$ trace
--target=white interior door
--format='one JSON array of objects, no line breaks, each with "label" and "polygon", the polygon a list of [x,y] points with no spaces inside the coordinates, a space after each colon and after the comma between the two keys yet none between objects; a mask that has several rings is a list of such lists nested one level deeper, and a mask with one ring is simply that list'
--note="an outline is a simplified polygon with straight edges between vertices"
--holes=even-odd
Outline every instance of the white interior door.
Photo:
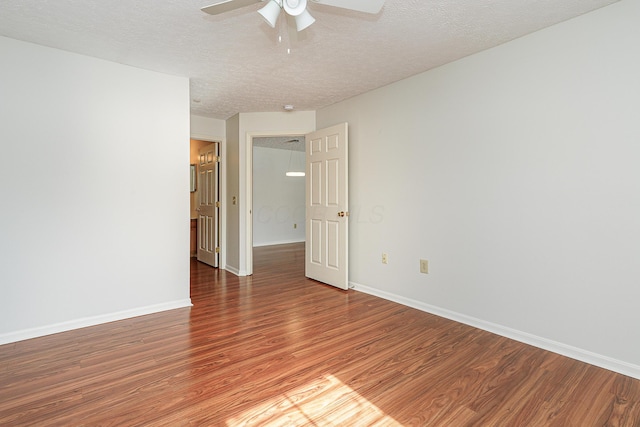
[{"label": "white interior door", "polygon": [[198,214],[198,231],[197,260],[218,268],[219,234],[219,191],[218,184],[219,164],[218,143],[214,143],[199,149],[198,172],[197,195],[198,204],[197,208]]},{"label": "white interior door", "polygon": [[332,127],[314,132],[306,136],[306,230],[305,273],[307,277],[332,285],[345,290],[349,288],[348,275],[348,127],[346,122]]}]

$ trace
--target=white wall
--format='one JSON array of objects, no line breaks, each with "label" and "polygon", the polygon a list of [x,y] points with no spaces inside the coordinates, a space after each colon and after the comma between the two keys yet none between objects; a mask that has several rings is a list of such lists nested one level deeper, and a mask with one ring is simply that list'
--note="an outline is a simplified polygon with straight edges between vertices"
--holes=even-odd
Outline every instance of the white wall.
[{"label": "white wall", "polygon": [[305,152],[259,147],[253,147],[253,246],[261,246],[305,241],[305,177],[286,177],[291,157],[292,166],[300,166],[304,171],[305,159]]},{"label": "white wall", "polygon": [[0,217],[0,343],[7,342],[151,312],[190,305],[188,248],[189,244],[189,79],[164,75],[0,37],[2,64],[0,68],[0,194],[2,198]]},{"label": "white wall", "polygon": [[226,132],[226,124],[225,120],[211,118],[195,115],[190,115],[190,134],[193,139],[199,139],[207,141],[213,141],[220,142],[224,141]]},{"label": "white wall", "polygon": [[225,211],[227,220],[225,229],[223,231],[227,236],[227,244],[222,246],[222,250],[226,260],[222,267],[237,275],[240,274],[239,253],[240,249],[239,212],[238,196],[240,193],[239,185],[240,155],[240,141],[239,124],[240,116],[237,114],[226,120],[226,142],[227,152],[224,161],[227,166],[225,186],[226,190],[226,198],[222,200],[222,207]]},{"label": "white wall", "polygon": [[[318,129],[347,120],[350,125],[351,281],[360,289],[526,341],[564,354],[640,378],[640,308],[640,166],[640,1],[624,1],[431,71],[318,111]],[[431,271],[428,275],[419,274],[419,258],[429,259]],[[389,265],[380,264],[381,252],[389,253]]]}]

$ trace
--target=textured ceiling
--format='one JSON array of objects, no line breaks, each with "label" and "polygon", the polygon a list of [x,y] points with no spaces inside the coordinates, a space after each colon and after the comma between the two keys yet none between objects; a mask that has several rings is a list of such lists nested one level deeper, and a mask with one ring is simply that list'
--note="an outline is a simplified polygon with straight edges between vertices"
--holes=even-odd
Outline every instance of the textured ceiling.
[{"label": "textured ceiling", "polygon": [[[0,35],[75,52],[141,68],[190,78],[191,113],[212,118],[225,119],[239,112],[281,111],[284,104],[293,104],[297,110],[315,110],[491,47],[617,1],[607,0],[387,0],[381,12],[374,15],[310,3],[309,8],[317,23],[291,38],[285,18],[274,30],[256,13],[261,3],[217,16],[206,15],[199,8],[209,5],[210,0],[0,0]],[[278,42],[278,35],[283,35],[283,42]]]}]

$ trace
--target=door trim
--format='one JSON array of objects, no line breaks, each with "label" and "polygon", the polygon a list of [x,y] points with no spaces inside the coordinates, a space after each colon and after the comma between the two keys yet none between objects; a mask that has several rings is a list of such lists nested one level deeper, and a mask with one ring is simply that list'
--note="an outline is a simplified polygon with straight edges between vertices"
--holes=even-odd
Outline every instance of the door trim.
[{"label": "door trim", "polygon": [[[227,167],[226,158],[226,138],[221,138],[215,139],[210,136],[204,136],[196,134],[191,134],[190,139],[214,143],[219,143],[219,155],[221,159],[219,166],[219,179],[218,183],[220,200],[225,202],[227,193],[226,188],[226,171]],[[223,206],[219,211],[219,242],[221,250],[218,261],[218,269],[227,269],[226,260],[226,247],[227,249],[226,226],[227,221],[226,208]]]},{"label": "door trim", "polygon": [[[251,131],[246,132],[245,147],[245,177],[246,183],[245,187],[246,191],[245,196],[245,210],[240,213],[245,215],[244,221],[246,225],[245,229],[244,250],[245,257],[244,272],[248,275],[253,275],[253,255],[252,251],[253,245],[253,220],[252,216],[253,206],[253,138],[260,137],[272,137],[277,136],[296,137],[303,136],[311,132],[315,131],[315,129],[302,130],[298,129],[296,130],[266,131]],[[241,246],[240,251],[240,263],[242,266],[242,255],[243,249]],[[244,218],[240,218],[241,224]]]},{"label": "door trim", "polygon": [[[216,268],[220,267],[220,148],[220,144],[216,142],[208,144],[199,148],[197,165],[200,167],[197,174],[196,209],[198,217],[197,226],[197,245],[196,256],[197,260]],[[214,172],[211,175],[205,171]]]}]

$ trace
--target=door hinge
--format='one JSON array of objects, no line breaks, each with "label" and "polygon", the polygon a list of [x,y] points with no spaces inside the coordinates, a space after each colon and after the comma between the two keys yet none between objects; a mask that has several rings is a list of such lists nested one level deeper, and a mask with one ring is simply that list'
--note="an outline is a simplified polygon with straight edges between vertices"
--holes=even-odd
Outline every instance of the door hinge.
[{"label": "door hinge", "polygon": [[221,161],[221,156],[215,156],[214,159],[215,162],[220,163]]},{"label": "door hinge", "polygon": [[221,202],[220,201],[216,201],[215,203],[215,207],[218,208],[222,207],[221,206]]},{"label": "door hinge", "polygon": [[216,247],[215,249],[215,253],[219,253],[218,254],[221,252],[220,247]]}]

